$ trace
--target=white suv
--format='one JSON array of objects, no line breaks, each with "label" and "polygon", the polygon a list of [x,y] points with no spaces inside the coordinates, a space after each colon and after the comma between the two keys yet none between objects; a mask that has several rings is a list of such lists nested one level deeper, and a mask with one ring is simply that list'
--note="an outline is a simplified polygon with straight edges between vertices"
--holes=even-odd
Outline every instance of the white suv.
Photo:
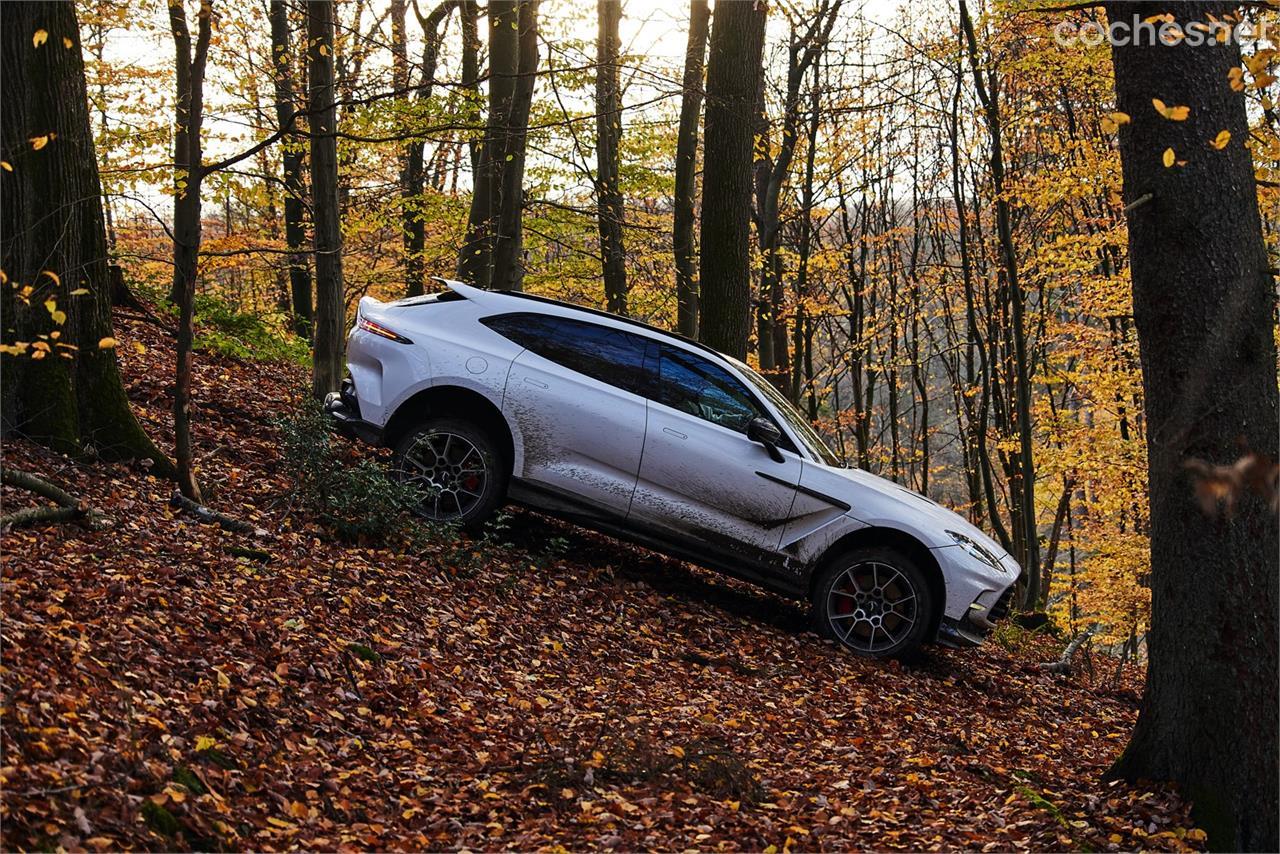
[{"label": "white suv", "polygon": [[1021,569],[1003,549],[959,516],[898,485],[840,463],[807,422],[770,384],[746,365],[682,337],[632,320],[528,294],[488,291],[449,281],[446,292],[387,303],[364,297],[348,342],[349,378],[326,402],[326,410],[346,434],[394,448],[395,472],[423,489],[422,515],[475,527],[508,499],[812,602],[816,629],[864,656],[904,656],[933,639],[950,645],[976,645],[1007,610]]}]

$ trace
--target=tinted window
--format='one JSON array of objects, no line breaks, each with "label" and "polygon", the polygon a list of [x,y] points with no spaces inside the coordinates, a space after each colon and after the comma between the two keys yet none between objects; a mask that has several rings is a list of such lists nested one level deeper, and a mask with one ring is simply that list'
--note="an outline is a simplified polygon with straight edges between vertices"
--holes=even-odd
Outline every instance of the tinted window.
[{"label": "tinted window", "polygon": [[738,432],[745,433],[749,422],[755,417],[763,415],[755,400],[741,383],[724,369],[691,353],[663,344],[661,348],[660,383],[657,399],[668,406]]},{"label": "tinted window", "polygon": [[832,452],[807,419],[771,384],[748,366],[736,360],[732,360],[751,385],[774,406],[806,447],[820,460],[832,466],[843,467],[845,463]]},{"label": "tinted window", "polygon": [[547,359],[586,376],[641,396],[649,394],[644,364],[646,339],[624,331],[572,319],[533,314],[515,314],[486,319],[482,321],[497,332]]},{"label": "tinted window", "polygon": [[481,322],[496,332],[522,346],[540,352],[534,345],[540,346],[545,342],[550,341],[555,331],[551,323],[552,318],[541,315],[527,314],[512,314],[482,319]]}]

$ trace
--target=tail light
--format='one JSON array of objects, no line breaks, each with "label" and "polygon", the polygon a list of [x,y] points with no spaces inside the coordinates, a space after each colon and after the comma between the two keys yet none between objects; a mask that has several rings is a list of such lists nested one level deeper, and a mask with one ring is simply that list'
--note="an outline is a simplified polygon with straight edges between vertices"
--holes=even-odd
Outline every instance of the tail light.
[{"label": "tail light", "polygon": [[379,324],[362,316],[357,319],[357,328],[359,329],[401,344],[413,344],[411,340],[380,324]]}]

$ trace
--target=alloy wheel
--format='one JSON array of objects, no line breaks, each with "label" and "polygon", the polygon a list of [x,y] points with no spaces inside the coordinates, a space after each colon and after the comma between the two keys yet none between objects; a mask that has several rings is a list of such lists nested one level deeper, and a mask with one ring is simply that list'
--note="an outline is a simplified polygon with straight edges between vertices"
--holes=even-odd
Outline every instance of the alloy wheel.
[{"label": "alloy wheel", "polygon": [[416,486],[424,493],[419,510],[424,516],[436,521],[448,521],[462,519],[482,500],[489,477],[489,472],[484,455],[470,439],[457,433],[442,430],[422,433],[403,453],[400,471],[403,481]]},{"label": "alloy wheel", "polygon": [[828,619],[839,641],[858,651],[873,654],[883,654],[895,648],[910,635],[920,613],[918,593],[908,576],[890,564],[878,561],[865,561],[853,565],[842,571],[829,588],[826,605]]}]

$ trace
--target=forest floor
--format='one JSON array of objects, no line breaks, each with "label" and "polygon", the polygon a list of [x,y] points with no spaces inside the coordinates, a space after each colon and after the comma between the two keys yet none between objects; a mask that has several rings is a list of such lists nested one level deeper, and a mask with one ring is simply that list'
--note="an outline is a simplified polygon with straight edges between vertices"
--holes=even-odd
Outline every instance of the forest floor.
[{"label": "forest floor", "polygon": [[[1037,670],[1061,645],[1037,636],[967,651],[934,650],[917,666],[861,660],[809,634],[801,607],[714,574],[526,513],[513,513],[503,542],[441,541],[417,550],[338,543],[299,513],[279,463],[277,417],[296,399],[305,374],[295,366],[199,355],[196,371],[195,439],[210,505],[270,532],[262,538],[230,533],[168,507],[172,487],[138,466],[72,461],[18,440],[5,447],[5,465],[41,474],[88,500],[115,520],[106,531],[66,524],[9,531],[3,545],[2,848],[7,849],[341,848],[796,849],[1182,849],[1203,847],[1182,802],[1168,789],[1099,782],[1129,737],[1141,688],[1139,673],[1112,680],[1112,662],[1070,677]],[[171,341],[152,325],[118,319],[119,354],[135,407],[154,437],[170,436]],[[6,512],[40,500],[5,488]]]}]

